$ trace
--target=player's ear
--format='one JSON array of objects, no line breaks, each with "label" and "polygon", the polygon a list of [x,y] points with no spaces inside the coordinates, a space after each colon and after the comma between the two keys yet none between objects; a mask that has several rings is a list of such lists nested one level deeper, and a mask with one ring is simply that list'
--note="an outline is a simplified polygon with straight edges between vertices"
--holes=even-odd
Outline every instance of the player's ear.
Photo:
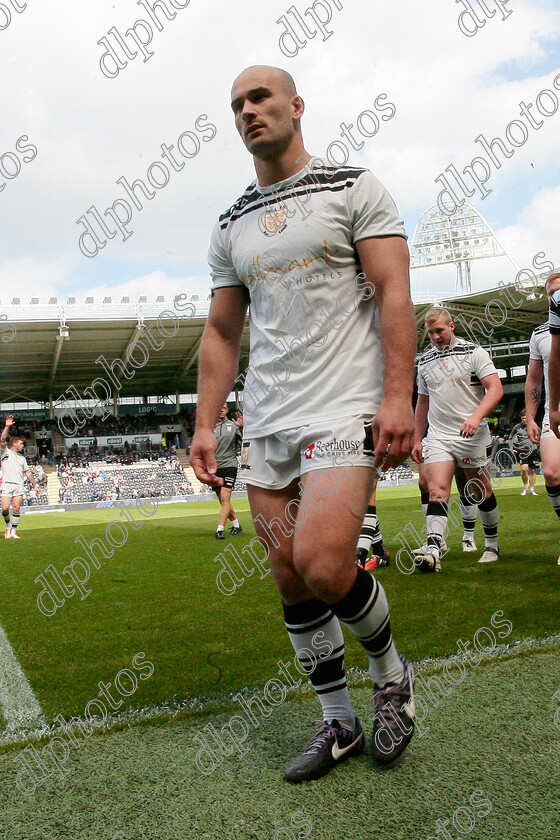
[{"label": "player's ear", "polygon": [[305,105],[303,100],[300,95],[296,95],[291,98],[292,115],[293,119],[301,119],[305,109]]}]

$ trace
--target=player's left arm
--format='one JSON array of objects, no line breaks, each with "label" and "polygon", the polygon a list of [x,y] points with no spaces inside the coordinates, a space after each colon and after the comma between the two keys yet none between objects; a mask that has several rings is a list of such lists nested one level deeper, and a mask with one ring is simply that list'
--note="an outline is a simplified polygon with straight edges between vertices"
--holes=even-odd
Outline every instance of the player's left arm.
[{"label": "player's left arm", "polygon": [[480,379],[480,381],[486,392],[476,411],[469,417],[465,421],[460,430],[460,435],[467,438],[471,437],[475,434],[484,418],[488,416],[491,412],[498,404],[503,396],[503,388],[498,373],[492,373]]},{"label": "player's left arm", "polygon": [[399,236],[359,239],[355,245],[367,283],[372,288],[380,314],[380,334],[385,372],[383,400],[372,424],[375,444],[375,466],[385,470],[399,465],[411,454],[414,441],[414,416],[412,408],[413,375],[416,346],[416,322],[414,309],[410,296],[409,271],[409,253],[405,238]]}]

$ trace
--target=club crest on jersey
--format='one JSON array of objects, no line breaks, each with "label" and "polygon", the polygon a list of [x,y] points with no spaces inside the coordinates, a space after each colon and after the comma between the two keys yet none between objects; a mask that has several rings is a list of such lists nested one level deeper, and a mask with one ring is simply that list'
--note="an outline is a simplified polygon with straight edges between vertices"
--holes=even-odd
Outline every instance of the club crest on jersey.
[{"label": "club crest on jersey", "polygon": [[259,216],[259,225],[262,233],[266,236],[271,236],[284,231],[287,225],[286,221],[288,217],[288,209],[285,205],[274,210],[266,210]]}]

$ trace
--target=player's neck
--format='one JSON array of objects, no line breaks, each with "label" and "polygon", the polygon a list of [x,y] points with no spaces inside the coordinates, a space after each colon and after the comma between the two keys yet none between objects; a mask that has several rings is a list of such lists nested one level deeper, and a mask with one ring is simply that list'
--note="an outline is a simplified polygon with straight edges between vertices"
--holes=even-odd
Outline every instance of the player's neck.
[{"label": "player's neck", "polygon": [[273,159],[266,159],[254,157],[254,162],[259,186],[266,187],[285,180],[295,175],[302,170],[313,156],[306,152],[301,141],[293,143],[285,150]]}]

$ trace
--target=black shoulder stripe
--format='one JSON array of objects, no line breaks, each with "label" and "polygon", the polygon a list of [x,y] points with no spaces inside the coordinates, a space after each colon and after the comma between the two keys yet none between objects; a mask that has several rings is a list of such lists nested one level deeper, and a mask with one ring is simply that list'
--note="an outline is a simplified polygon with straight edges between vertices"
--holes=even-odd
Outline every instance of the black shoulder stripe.
[{"label": "black shoulder stripe", "polygon": [[369,170],[364,169],[342,168],[332,168],[332,175],[328,176],[320,171],[316,171],[312,174],[308,174],[294,183],[276,192],[264,194],[257,190],[253,184],[246,191],[226,212],[219,217],[220,228],[224,229],[232,222],[247,214],[288,198],[323,192],[338,192],[352,186],[360,175]]}]

